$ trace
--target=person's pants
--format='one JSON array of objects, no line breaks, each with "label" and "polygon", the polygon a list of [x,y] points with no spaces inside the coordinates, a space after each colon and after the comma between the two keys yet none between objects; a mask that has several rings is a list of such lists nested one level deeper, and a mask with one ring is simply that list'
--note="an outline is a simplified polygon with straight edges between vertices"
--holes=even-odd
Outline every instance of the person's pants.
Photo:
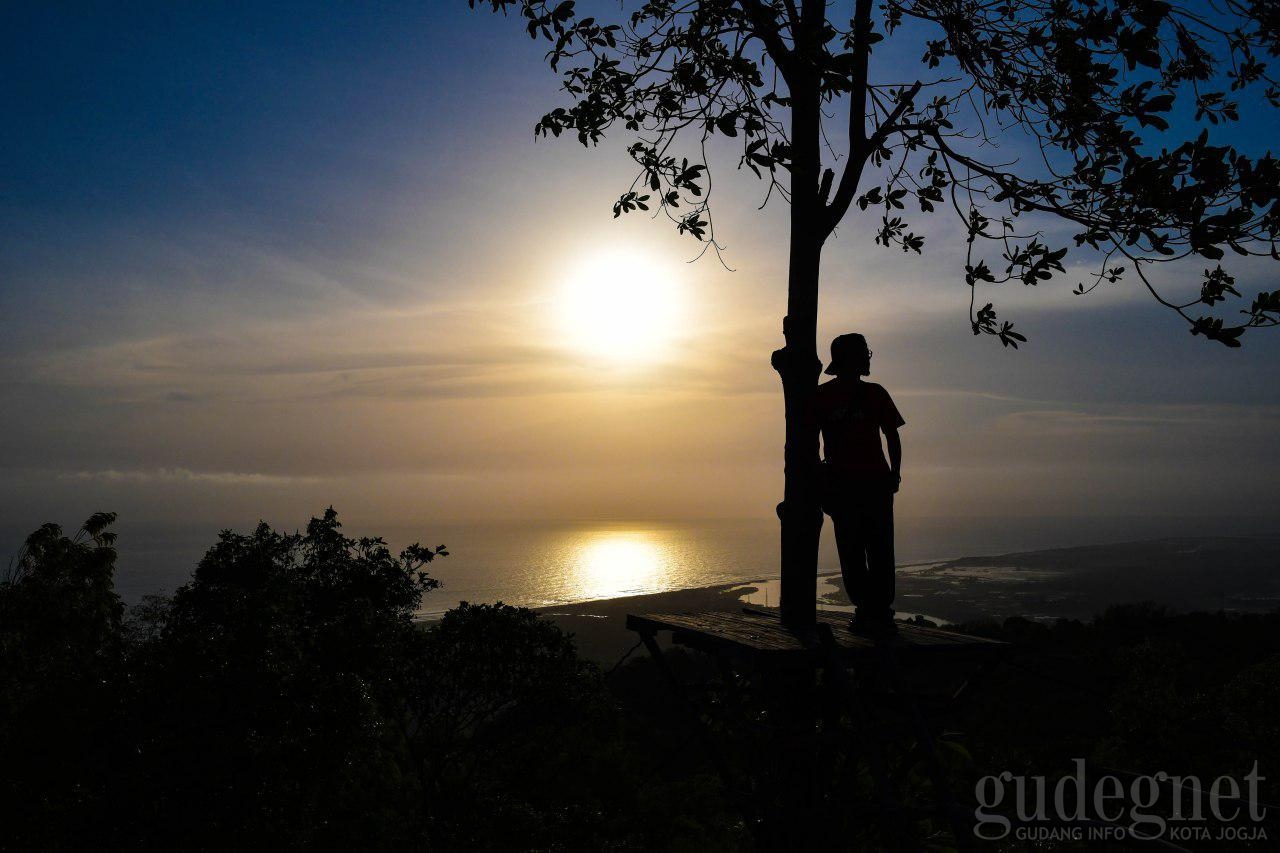
[{"label": "person's pants", "polygon": [[888,489],[877,488],[843,493],[830,502],[826,509],[832,520],[845,588],[861,619],[888,619],[893,617],[892,603],[895,595],[895,569],[893,513],[893,493]]}]

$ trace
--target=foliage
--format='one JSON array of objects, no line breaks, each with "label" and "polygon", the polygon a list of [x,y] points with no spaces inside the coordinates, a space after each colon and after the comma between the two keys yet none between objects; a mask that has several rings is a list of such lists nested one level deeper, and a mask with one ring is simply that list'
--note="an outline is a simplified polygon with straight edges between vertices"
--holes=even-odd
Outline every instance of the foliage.
[{"label": "foliage", "polygon": [[[968,624],[957,628],[1015,642],[1013,654],[975,695],[959,722],[980,767],[1037,768],[1037,772],[1070,771],[1072,758],[1084,758],[1095,765],[1139,772],[1200,775],[1211,780],[1224,773],[1243,777],[1254,761],[1278,754],[1274,713],[1275,684],[1268,680],[1280,652],[1280,613],[1258,614],[1195,613],[1175,614],[1152,605],[1115,606],[1088,624],[1065,620],[1047,624],[1012,618],[999,625]],[[1260,797],[1270,802],[1273,792]]]},{"label": "foliage", "polygon": [[106,794],[108,770],[118,750],[115,728],[121,661],[120,625],[123,606],[113,589],[114,534],[108,531],[116,516],[101,512],[92,516],[72,539],[64,536],[61,527],[48,523],[30,535],[0,586],[0,826],[14,848],[36,849],[41,841],[58,846],[101,818],[110,806]]},{"label": "foliage", "polygon": [[170,803],[141,822],[161,840],[181,846],[241,846],[250,842],[287,846],[339,841],[406,842],[417,827],[390,818],[408,809],[416,794],[404,781],[404,682],[423,643],[411,621],[423,594],[440,585],[423,568],[446,550],[413,545],[395,557],[381,539],[344,537],[332,508],[300,534],[280,534],[262,523],[248,536],[224,531],[168,607],[163,626],[135,655],[134,682],[138,712],[132,718],[141,761],[134,785],[151,804]]},{"label": "foliage", "polygon": [[[847,20],[822,0],[646,0],[618,23],[579,15],[574,0],[468,0],[469,5],[518,12],[530,37],[549,41],[548,63],[561,77],[568,104],[552,109],[536,125],[539,136],[570,134],[590,146],[617,128],[636,137],[627,149],[639,170],[614,207],[614,214],[653,210],[669,216],[678,230],[716,247],[707,148],[718,136],[738,146],[739,164],[767,181],[766,201],[775,194],[804,207],[817,242],[802,251],[817,252],[856,200],[859,209],[883,211],[875,242],[919,253],[925,238],[907,219],[909,205],[925,215],[946,207],[957,215],[968,239],[965,271],[972,329],[1014,347],[1025,338],[974,297],[979,286],[1018,282],[1031,287],[1066,272],[1068,250],[1080,251],[1098,270],[1078,294],[1131,275],[1186,320],[1192,332],[1234,348],[1247,329],[1280,325],[1280,291],[1259,293],[1234,321],[1208,309],[1241,296],[1223,263],[1226,254],[1280,256],[1280,163],[1270,154],[1238,149],[1227,130],[1280,103],[1274,60],[1280,55],[1280,16],[1268,0],[1226,0],[1210,4],[1156,0],[883,0],[857,0]],[[1210,262],[1201,294],[1188,302],[1161,296],[1150,276],[1154,264],[1188,258]],[[917,72],[903,80],[872,62],[872,53],[921,56]],[[697,153],[693,160],[676,153],[678,139]]]},{"label": "foliage", "polygon": [[108,513],[94,516],[74,540],[48,524],[32,535],[0,588],[0,849],[315,849],[735,849],[732,814],[716,784],[700,772],[667,785],[670,764],[654,763],[652,745],[664,735],[622,714],[595,666],[578,658],[571,638],[530,610],[499,605],[463,605],[429,627],[412,621],[424,595],[440,585],[425,568],[448,551],[414,545],[395,555],[381,539],[345,537],[332,508],[301,532],[287,535],[262,524],[246,535],[225,530],[175,596],[149,596],[124,617],[111,583],[115,554]]},{"label": "foliage", "polygon": [[416,710],[418,754],[422,755],[437,842],[453,849],[475,850],[556,849],[662,849],[684,838],[692,849],[706,849],[724,835],[721,816],[725,810],[714,794],[694,803],[676,803],[665,813],[642,808],[651,791],[668,786],[671,766],[650,769],[642,763],[597,667],[578,658],[571,639],[531,611],[502,605],[463,604],[428,631],[428,649],[419,675],[422,692]]}]

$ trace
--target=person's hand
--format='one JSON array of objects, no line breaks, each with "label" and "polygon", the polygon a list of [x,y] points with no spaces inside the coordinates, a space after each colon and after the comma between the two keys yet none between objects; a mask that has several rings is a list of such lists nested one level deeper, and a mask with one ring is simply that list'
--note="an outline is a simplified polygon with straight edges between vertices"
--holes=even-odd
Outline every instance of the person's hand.
[{"label": "person's hand", "polygon": [[892,477],[892,493],[896,495],[899,491],[902,479],[900,474],[893,474]]}]

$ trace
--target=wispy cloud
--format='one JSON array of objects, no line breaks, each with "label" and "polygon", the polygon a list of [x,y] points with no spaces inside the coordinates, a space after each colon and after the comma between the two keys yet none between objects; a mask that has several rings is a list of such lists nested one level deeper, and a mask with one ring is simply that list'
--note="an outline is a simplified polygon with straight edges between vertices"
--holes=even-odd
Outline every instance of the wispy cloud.
[{"label": "wispy cloud", "polygon": [[86,480],[121,483],[198,483],[234,486],[265,486],[272,487],[319,483],[325,478],[310,476],[284,476],[252,472],[216,472],[194,471],[183,468],[158,468],[147,470],[126,470],[108,469],[67,472],[59,475],[61,479]]}]

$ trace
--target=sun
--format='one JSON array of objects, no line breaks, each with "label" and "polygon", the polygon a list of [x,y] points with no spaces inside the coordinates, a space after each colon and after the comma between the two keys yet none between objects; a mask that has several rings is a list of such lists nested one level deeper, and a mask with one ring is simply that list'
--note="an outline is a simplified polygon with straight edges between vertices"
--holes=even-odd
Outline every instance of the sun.
[{"label": "sun", "polygon": [[685,315],[680,266],[652,255],[629,249],[599,250],[583,257],[572,265],[561,285],[557,300],[563,341],[577,351],[619,363],[633,363],[658,360],[668,353],[674,340],[684,332]]}]

